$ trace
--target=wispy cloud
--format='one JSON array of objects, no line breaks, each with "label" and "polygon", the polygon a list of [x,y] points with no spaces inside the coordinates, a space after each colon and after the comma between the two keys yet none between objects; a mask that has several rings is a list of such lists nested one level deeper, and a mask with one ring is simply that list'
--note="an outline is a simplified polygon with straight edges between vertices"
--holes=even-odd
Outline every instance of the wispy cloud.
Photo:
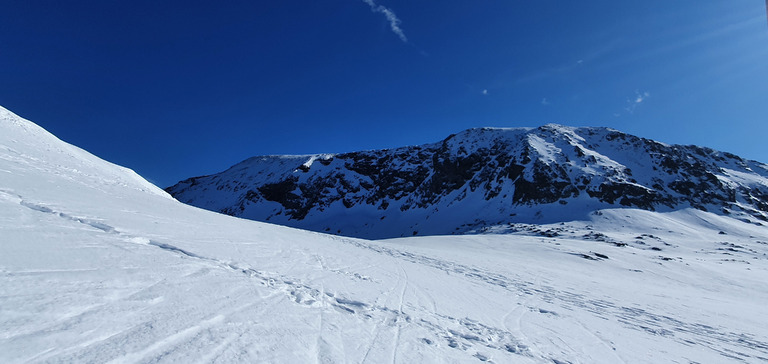
[{"label": "wispy cloud", "polygon": [[627,106],[625,109],[627,112],[632,113],[634,112],[636,108],[648,98],[650,97],[650,93],[646,91],[644,92],[635,91],[635,97],[627,99]]},{"label": "wispy cloud", "polygon": [[389,22],[391,30],[404,42],[407,44],[408,40],[402,29],[400,27],[401,21],[392,10],[384,6],[378,4],[373,1],[375,0],[361,0],[370,6],[372,11],[374,12],[383,14]]},{"label": "wispy cloud", "polygon": [[542,98],[541,103],[541,105],[546,106],[551,105],[551,102],[546,98]]},{"label": "wispy cloud", "polygon": [[488,95],[488,90],[486,89],[484,89],[480,92],[484,95]]}]

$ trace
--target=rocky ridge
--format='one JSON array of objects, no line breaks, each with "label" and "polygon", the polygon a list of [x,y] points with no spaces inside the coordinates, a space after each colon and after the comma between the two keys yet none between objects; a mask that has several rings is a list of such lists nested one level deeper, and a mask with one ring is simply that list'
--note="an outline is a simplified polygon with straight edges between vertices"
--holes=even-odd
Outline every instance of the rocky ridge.
[{"label": "rocky ridge", "polygon": [[581,219],[598,209],[623,207],[659,211],[693,208],[731,216],[758,224],[768,221],[768,165],[727,153],[696,146],[669,145],[606,128],[575,128],[551,124],[536,128],[484,128],[470,129],[450,136],[438,143],[384,150],[298,156],[263,156],[250,158],[218,174],[187,179],[167,189],[176,199],[199,207],[235,216],[330,233],[369,238],[383,238],[421,234],[457,234],[495,225],[514,223],[548,223]]}]

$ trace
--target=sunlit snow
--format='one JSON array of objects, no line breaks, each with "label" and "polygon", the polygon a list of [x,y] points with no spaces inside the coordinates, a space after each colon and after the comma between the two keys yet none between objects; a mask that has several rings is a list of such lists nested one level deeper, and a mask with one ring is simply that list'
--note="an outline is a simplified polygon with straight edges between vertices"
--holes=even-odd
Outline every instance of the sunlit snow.
[{"label": "sunlit snow", "polygon": [[418,237],[376,241],[331,236],[229,217],[181,204],[128,169],[107,162],[59,140],[41,128],[0,108],[0,363],[272,362],[279,363],[327,362],[332,363],[681,363],[768,362],[768,228],[696,210],[661,213],[629,209],[602,210],[590,216],[591,220],[548,225],[508,225],[488,228],[479,235]]}]

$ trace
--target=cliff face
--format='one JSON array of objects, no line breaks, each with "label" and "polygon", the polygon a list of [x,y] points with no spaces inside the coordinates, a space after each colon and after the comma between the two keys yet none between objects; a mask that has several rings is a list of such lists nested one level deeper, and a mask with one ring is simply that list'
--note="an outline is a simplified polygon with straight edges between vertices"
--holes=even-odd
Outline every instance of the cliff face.
[{"label": "cliff face", "polygon": [[245,218],[338,234],[370,238],[381,238],[420,234],[447,234],[462,233],[486,226],[515,222],[545,223],[585,218],[590,212],[603,208],[630,207],[655,211],[694,208],[754,221],[768,221],[768,166],[730,154],[696,146],[668,145],[605,128],[574,128],[547,124],[536,129],[472,129],[453,135],[438,143],[385,150],[302,156],[267,156],[250,158],[218,174],[187,179],[166,190],[179,200],[203,208]]}]

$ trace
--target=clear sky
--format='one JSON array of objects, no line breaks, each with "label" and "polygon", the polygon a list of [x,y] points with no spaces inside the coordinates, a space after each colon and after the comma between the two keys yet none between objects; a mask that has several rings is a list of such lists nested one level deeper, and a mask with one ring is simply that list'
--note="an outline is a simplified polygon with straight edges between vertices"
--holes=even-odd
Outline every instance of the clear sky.
[{"label": "clear sky", "polygon": [[131,168],[163,188],[187,177],[218,172],[250,156],[266,154],[299,154],[354,151],[434,142],[466,128],[485,126],[516,127],[556,123],[578,126],[606,126],[663,142],[704,145],[768,163],[768,27],[763,0],[657,0],[635,1],[599,0],[416,0],[142,1],[24,1],[4,1],[0,15],[0,104],[68,141],[108,160]]}]

